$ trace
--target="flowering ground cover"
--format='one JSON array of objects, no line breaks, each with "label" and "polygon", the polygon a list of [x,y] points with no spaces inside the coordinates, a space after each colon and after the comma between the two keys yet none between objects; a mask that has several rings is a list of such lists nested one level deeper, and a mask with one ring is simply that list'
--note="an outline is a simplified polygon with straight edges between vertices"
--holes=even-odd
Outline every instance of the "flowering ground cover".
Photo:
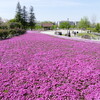
[{"label": "flowering ground cover", "polygon": [[35,31],[31,32],[31,31],[26,34],[6,40],[0,41],[0,100],[100,100],[100,44],[98,43],[92,43],[73,40],[63,39],[51,36],[45,35]]}]

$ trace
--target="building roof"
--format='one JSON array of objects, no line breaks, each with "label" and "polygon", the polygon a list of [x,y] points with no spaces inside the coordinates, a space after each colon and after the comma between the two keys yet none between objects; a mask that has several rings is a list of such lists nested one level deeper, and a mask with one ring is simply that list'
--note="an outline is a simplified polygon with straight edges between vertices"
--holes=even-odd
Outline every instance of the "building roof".
[{"label": "building roof", "polygon": [[42,26],[45,27],[52,27],[53,25],[53,23],[43,23]]}]

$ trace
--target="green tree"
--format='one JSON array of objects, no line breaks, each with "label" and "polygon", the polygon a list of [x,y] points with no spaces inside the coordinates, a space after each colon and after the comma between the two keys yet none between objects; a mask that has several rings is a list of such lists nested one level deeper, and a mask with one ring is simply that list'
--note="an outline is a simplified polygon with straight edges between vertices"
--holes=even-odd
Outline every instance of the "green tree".
[{"label": "green tree", "polygon": [[22,25],[25,30],[27,27],[27,22],[28,18],[27,20],[28,16],[27,13],[26,8],[27,7],[23,6],[22,15]]},{"label": "green tree", "polygon": [[37,30],[42,29],[42,26],[37,24],[35,26],[36,31]]},{"label": "green tree", "polygon": [[96,24],[96,21],[97,19],[95,15],[93,15],[91,19],[91,27],[94,28],[95,28]]},{"label": "green tree", "polygon": [[7,22],[3,22],[5,21],[0,17],[0,29],[8,29]]},{"label": "green tree", "polygon": [[9,23],[9,28],[13,29],[16,28],[21,28],[21,23],[17,22],[13,22]]},{"label": "green tree", "polygon": [[16,14],[15,17],[16,21],[22,23],[22,19],[23,21],[22,16],[22,11],[20,3],[18,2],[16,10]]},{"label": "green tree", "polygon": [[22,28],[22,24],[19,22],[17,22],[15,18],[10,20],[7,22],[8,27],[12,29],[17,28]]},{"label": "green tree", "polygon": [[90,27],[90,23],[87,17],[83,17],[78,24],[78,28],[81,28],[86,29]]},{"label": "green tree", "polygon": [[35,29],[35,16],[33,11],[34,11],[32,6],[30,7],[29,20],[29,26],[31,29],[31,31],[34,27]]},{"label": "green tree", "polygon": [[45,21],[41,22],[42,24],[45,23],[52,23],[53,25],[53,22],[51,21]]},{"label": "green tree", "polygon": [[52,27],[53,31],[55,29],[57,29],[57,25],[53,25]]},{"label": "green tree", "polygon": [[60,23],[60,24],[59,28],[64,29],[69,29],[70,27],[70,26],[69,22],[64,22]]},{"label": "green tree", "polygon": [[2,18],[0,16],[0,24],[4,23],[3,22]]},{"label": "green tree", "polygon": [[76,25],[71,25],[70,28],[76,28]]},{"label": "green tree", "polygon": [[95,29],[96,32],[100,32],[100,24],[98,23],[97,22]]},{"label": "green tree", "polygon": [[10,19],[7,23],[16,22],[16,21],[15,17],[14,19]]}]

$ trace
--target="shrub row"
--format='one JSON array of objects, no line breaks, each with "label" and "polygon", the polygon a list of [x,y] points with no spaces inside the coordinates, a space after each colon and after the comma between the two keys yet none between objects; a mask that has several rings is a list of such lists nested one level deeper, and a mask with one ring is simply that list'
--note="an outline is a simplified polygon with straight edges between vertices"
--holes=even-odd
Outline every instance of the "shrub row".
[{"label": "shrub row", "polygon": [[25,30],[23,29],[0,29],[0,39],[4,39],[11,38],[11,37],[20,35],[25,33]]},{"label": "shrub row", "polygon": [[89,33],[81,33],[77,34],[77,36],[87,39],[97,39],[98,37],[99,36]]}]

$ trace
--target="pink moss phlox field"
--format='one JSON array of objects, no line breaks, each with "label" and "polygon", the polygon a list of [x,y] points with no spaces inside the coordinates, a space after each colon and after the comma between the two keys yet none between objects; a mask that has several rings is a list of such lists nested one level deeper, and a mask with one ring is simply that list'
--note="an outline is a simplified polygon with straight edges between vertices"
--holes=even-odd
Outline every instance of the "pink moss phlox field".
[{"label": "pink moss phlox field", "polygon": [[36,31],[30,32],[32,31],[28,31],[26,34],[6,40],[0,41],[0,100],[100,100],[100,44],[98,43],[92,43],[73,40],[63,39],[52,36],[49,36],[44,34],[40,34],[40,33]]}]

